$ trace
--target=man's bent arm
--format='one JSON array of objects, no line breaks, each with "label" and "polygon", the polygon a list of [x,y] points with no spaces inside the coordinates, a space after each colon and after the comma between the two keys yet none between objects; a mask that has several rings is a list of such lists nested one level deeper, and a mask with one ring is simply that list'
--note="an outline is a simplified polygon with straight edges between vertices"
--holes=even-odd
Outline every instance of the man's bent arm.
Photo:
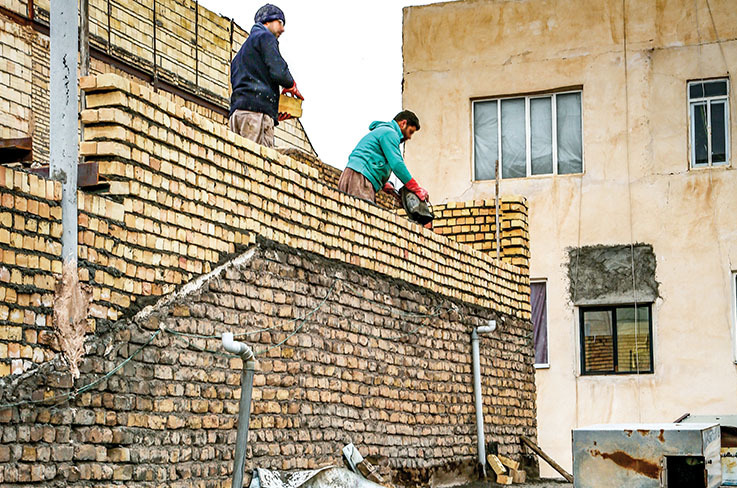
[{"label": "man's bent arm", "polygon": [[412,177],[403,160],[399,147],[400,141],[398,135],[393,131],[379,137],[379,142],[383,152],[393,172],[403,183],[407,183]]}]

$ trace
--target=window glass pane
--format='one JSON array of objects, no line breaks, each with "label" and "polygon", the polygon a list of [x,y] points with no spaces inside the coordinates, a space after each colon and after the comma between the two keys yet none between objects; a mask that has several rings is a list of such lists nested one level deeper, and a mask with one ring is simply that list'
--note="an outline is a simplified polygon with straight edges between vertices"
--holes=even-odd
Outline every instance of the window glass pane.
[{"label": "window glass pane", "polygon": [[584,311],[583,315],[584,345],[584,368],[586,372],[610,372],[614,371],[614,353],[612,324],[613,320],[613,315],[611,311],[606,310],[604,311]]},{"label": "window glass pane", "polygon": [[617,366],[618,372],[649,372],[651,368],[650,360],[649,307],[639,306],[635,315],[635,307],[621,307],[616,309],[617,353]]},{"label": "window glass pane", "polygon": [[523,97],[518,99],[502,100],[501,110],[502,148],[502,178],[526,177],[526,144],[525,111],[525,101]]},{"label": "window glass pane", "polygon": [[711,124],[712,146],[712,164],[726,163],[727,159],[726,154],[726,102],[720,101],[718,102],[711,102]]},{"label": "window glass pane", "polygon": [[556,95],[557,125],[558,163],[558,174],[565,174],[578,173],[582,172],[582,133],[581,110],[581,93],[571,93],[571,94]]},{"label": "window glass pane", "polygon": [[480,180],[495,179],[495,163],[498,158],[498,124],[497,101],[474,102],[474,152],[475,172],[474,179]]},{"label": "window glass pane", "polygon": [[714,96],[722,96],[727,95],[727,82],[724,80],[709,82],[704,83],[704,92],[705,96],[709,97]]},{"label": "window glass pane", "polygon": [[544,174],[553,174],[552,133],[552,117],[551,98],[535,98],[530,100],[531,150],[531,172],[533,175]]},{"label": "window glass pane", "polygon": [[535,351],[535,364],[548,364],[547,324],[546,295],[546,283],[542,282],[532,282],[531,287],[532,321],[534,329],[533,331]]},{"label": "window glass pane", "polygon": [[707,119],[706,112],[707,108],[705,103],[692,104],[692,113],[693,151],[694,157],[693,166],[708,165]]},{"label": "window glass pane", "polygon": [[703,83],[694,83],[689,86],[689,98],[691,99],[698,98],[702,98],[704,95],[704,90]]}]

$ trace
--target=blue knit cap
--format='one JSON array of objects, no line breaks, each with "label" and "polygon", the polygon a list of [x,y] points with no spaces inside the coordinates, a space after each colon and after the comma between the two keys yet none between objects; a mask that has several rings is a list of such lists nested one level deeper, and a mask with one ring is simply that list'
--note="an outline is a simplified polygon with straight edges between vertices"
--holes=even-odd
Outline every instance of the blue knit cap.
[{"label": "blue knit cap", "polygon": [[281,20],[284,25],[285,23],[285,17],[283,11],[278,7],[272,4],[267,3],[258,10],[255,15],[254,20],[257,23],[263,24],[275,20]]}]

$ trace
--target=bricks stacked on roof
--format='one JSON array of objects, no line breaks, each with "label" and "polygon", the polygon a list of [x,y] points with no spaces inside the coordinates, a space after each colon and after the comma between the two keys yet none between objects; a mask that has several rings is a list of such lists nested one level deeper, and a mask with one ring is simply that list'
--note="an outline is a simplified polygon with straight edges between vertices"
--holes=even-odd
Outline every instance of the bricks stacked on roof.
[{"label": "bricks stacked on roof", "polygon": [[[495,204],[494,200],[480,200],[471,202],[459,203],[453,202],[443,205],[436,205],[432,207],[436,217],[433,222],[433,230],[439,234],[468,245],[477,250],[496,256],[496,249]],[[502,198],[500,209],[501,226],[500,233],[500,256],[503,261],[525,269],[529,268],[529,236],[527,222],[527,206],[521,201],[511,201]]]}]

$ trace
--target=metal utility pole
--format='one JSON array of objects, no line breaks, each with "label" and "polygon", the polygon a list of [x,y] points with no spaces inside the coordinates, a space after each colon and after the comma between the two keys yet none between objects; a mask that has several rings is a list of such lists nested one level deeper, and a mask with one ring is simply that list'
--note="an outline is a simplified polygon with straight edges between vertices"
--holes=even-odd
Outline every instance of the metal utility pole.
[{"label": "metal utility pole", "polygon": [[77,177],[79,152],[78,129],[78,104],[79,82],[78,77],[79,21],[78,0],[53,0],[50,4],[50,177],[62,182],[62,260],[64,264],[73,263],[76,275],[78,226]]}]

